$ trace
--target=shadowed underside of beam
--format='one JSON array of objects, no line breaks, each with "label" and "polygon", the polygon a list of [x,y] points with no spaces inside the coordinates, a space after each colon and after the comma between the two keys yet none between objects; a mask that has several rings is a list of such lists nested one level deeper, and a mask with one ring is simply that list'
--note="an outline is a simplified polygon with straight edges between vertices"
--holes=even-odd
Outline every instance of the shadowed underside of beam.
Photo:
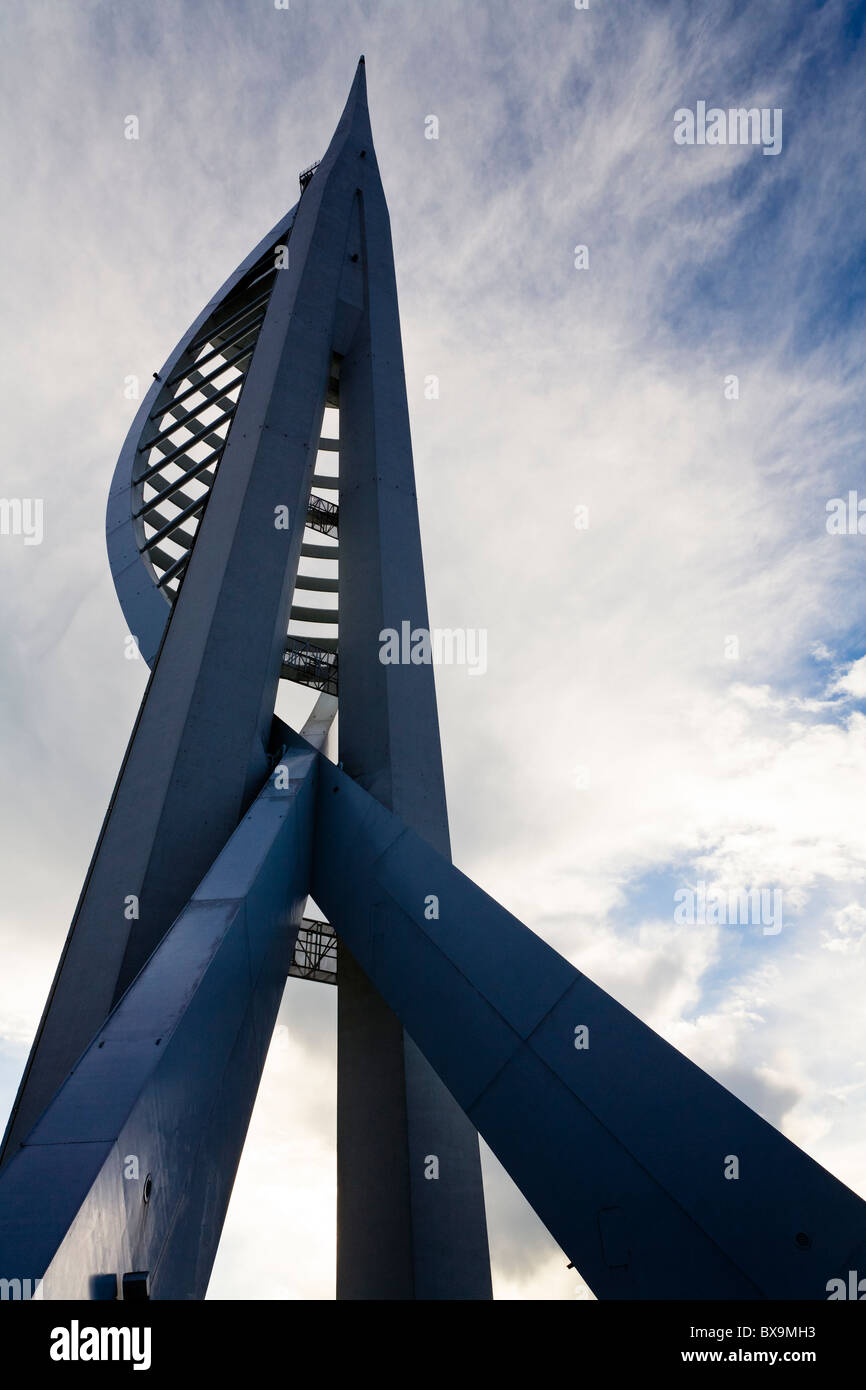
[{"label": "shadowed underside of beam", "polygon": [[[651,1299],[825,1299],[827,1280],[845,1274],[866,1236],[866,1203],[569,964],[340,770],[321,765],[313,859],[313,895],[375,989],[380,993],[595,1293],[602,1298]],[[447,1193],[450,1175],[446,1158],[427,1193],[431,1204]],[[739,1178],[729,1179],[731,1155],[738,1159]]]}]

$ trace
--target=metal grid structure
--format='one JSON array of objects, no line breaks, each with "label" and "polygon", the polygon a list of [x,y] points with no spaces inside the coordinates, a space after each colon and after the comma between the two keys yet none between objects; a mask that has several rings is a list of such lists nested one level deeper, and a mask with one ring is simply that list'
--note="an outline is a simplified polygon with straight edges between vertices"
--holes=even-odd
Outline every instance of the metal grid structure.
[{"label": "metal grid structure", "polygon": [[164,382],[137,449],[133,479],[134,517],[139,553],[152,565],[157,584],[172,604],[176,600],[228,436],[271,295],[277,271],[277,248],[290,237],[290,227],[257,261],[215,311],[183,353],[180,362]]},{"label": "metal grid structure", "polygon": [[[283,659],[282,676],[329,694],[338,694],[338,544],[326,544],[306,537],[311,532],[337,542],[339,518],[339,505],[312,491],[307,504],[306,531],[301,550],[301,563],[305,560],[334,562],[337,568],[326,574],[298,570],[291,608],[289,632]],[[338,490],[338,477],[315,472],[312,483],[313,489]],[[339,446],[338,438],[321,438],[320,451],[337,454]],[[334,595],[334,607],[322,606],[322,600],[312,597],[321,594]],[[335,408],[337,398],[332,381],[331,405]]]},{"label": "metal grid structure", "polygon": [[282,677],[335,696],[338,692],[338,657],[336,652],[331,652],[297,637],[289,636],[283,659]]},{"label": "metal grid structure", "polygon": [[[176,602],[228,438],[282,258],[291,235],[292,219],[222,300],[183,351],[162,385],[137,445],[132,481],[132,519],[138,553],[170,607]],[[307,593],[338,594],[337,569],[327,573],[299,571],[281,677],[336,695],[338,678],[336,608],[310,605]],[[334,544],[304,537],[301,560],[338,562],[338,503],[320,495],[321,490],[337,491],[337,477],[316,472],[307,506],[306,529]],[[335,364],[329,387],[329,405],[337,406],[339,364]],[[327,437],[319,445],[326,454],[338,454],[339,440]],[[318,163],[300,174],[302,191],[309,185]],[[291,624],[312,625],[314,630],[298,632]]]},{"label": "metal grid structure", "polygon": [[337,985],[337,939],[334,930],[327,922],[303,918],[296,941],[292,963],[289,969],[289,976],[333,985]]},{"label": "metal grid structure", "polygon": [[302,171],[299,175],[299,182],[301,193],[305,190],[319,164],[318,160],[310,166]]}]

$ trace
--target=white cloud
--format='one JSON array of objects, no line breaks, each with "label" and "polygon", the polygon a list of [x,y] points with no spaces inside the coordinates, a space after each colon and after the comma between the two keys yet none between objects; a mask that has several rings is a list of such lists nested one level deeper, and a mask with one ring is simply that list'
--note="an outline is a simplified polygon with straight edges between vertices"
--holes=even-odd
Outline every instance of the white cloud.
[{"label": "white cloud", "polygon": [[857,699],[866,698],[866,655],[854,661],[838,678],[830,688],[831,693],[841,693]]}]

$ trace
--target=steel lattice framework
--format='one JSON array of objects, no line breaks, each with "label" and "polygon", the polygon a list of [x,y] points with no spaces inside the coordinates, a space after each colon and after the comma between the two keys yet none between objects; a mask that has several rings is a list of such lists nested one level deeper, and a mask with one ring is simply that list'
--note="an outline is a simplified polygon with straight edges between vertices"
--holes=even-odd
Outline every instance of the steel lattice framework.
[{"label": "steel lattice framework", "polygon": [[[153,664],[171,607],[177,599],[231,428],[277,275],[288,262],[296,205],[230,277],[182,339],[156,381],[134,423],[119,460],[112,485],[107,528],[109,557],[121,605],[149,665]],[[337,625],[337,609],[311,607],[307,594],[337,594],[339,504],[322,493],[339,491],[337,474],[316,474],[307,504],[307,529],[300,556],[315,563],[300,573],[284,659],[284,677],[334,695],[338,687],[337,639],[330,629]],[[321,439],[320,450],[337,457],[339,438]],[[338,406],[338,375],[329,381],[328,405]],[[316,165],[300,175],[302,193],[309,183]],[[334,544],[314,540],[314,532]],[[142,580],[141,568],[156,590]],[[141,565],[129,559],[137,551]]]}]

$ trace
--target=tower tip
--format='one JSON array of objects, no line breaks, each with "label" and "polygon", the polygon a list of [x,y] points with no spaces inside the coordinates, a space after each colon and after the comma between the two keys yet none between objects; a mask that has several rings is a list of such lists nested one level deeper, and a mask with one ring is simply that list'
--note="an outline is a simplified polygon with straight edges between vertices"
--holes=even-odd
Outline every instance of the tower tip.
[{"label": "tower tip", "polygon": [[361,55],[353,77],[347,100],[333,139],[346,136],[353,129],[365,152],[371,147],[372,138],[369,125],[369,116],[367,106],[365,55]]}]

